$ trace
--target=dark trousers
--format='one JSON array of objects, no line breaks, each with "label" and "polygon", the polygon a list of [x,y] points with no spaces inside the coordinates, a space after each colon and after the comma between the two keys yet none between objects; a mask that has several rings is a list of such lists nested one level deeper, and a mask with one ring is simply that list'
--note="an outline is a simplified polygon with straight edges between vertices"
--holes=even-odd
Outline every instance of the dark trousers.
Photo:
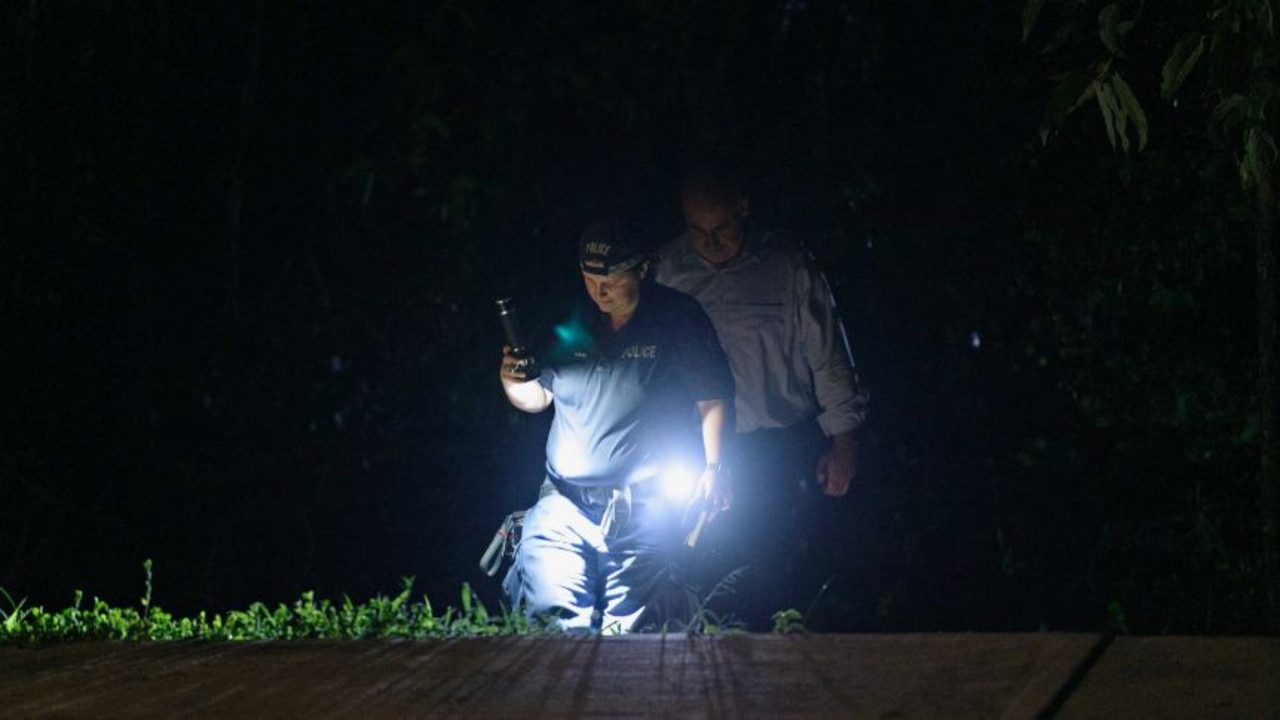
[{"label": "dark trousers", "polygon": [[726,454],[734,490],[733,509],[716,520],[699,554],[695,576],[705,607],[720,618],[740,622],[753,631],[767,631],[773,627],[773,614],[790,608],[806,614],[821,593],[825,582],[840,571],[842,559],[848,553],[847,498],[832,498],[823,494],[815,479],[818,460],[831,444],[813,421],[784,429],[766,430],[734,436]]}]

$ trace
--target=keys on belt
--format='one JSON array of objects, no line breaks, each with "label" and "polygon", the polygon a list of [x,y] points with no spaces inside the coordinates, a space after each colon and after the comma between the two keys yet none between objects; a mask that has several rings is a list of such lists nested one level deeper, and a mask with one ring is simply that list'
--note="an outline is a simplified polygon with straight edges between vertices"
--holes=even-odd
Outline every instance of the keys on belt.
[{"label": "keys on belt", "polygon": [[613,487],[607,486],[575,487],[557,483],[557,490],[563,495],[585,508],[601,508],[601,519],[599,523],[603,535],[607,538],[615,538],[620,528],[624,527],[631,518],[633,495],[632,486]]}]

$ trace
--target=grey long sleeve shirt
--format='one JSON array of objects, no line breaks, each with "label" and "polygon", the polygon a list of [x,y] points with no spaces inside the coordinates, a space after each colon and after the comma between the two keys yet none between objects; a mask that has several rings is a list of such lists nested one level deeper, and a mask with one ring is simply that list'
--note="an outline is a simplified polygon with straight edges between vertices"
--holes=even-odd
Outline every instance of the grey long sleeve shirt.
[{"label": "grey long sleeve shirt", "polygon": [[779,233],[750,234],[740,257],[716,269],[697,254],[687,233],[665,246],[656,265],[656,281],[696,297],[711,319],[731,365],[736,387],[736,432],[745,433],[760,429],[788,427],[813,415],[827,436],[855,429],[866,419],[868,399],[859,386],[847,340],[830,289],[808,254]]}]

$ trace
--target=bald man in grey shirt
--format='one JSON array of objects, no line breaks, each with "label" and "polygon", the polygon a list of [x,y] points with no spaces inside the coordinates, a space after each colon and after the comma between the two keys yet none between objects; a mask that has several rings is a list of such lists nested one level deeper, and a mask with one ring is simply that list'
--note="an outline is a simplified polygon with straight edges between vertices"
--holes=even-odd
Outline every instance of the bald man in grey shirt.
[{"label": "bald man in grey shirt", "polygon": [[[752,566],[747,584],[760,603],[805,601],[773,590],[790,587],[799,595],[819,591],[802,585],[804,575],[825,574],[833,565],[831,548],[819,547],[839,528],[815,527],[815,513],[805,511],[805,496],[825,495],[829,500],[844,497],[857,470],[857,430],[867,416],[868,398],[859,385],[847,340],[830,289],[809,255],[783,233],[758,231],[747,226],[748,200],[736,183],[720,174],[695,174],[685,184],[680,195],[688,230],[663,248],[655,269],[657,281],[695,297],[711,319],[731,365],[735,383],[735,443],[729,458],[738,506],[721,534],[723,560]],[[782,607],[742,607],[749,625],[767,624],[768,616]],[[818,508],[819,525],[843,522],[832,508]]]}]

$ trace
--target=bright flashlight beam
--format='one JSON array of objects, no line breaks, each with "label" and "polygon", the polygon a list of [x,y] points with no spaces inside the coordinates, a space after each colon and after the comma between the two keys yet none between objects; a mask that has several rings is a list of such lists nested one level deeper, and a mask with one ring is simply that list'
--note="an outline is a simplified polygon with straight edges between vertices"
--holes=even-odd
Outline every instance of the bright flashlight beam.
[{"label": "bright flashlight beam", "polygon": [[663,496],[669,501],[675,503],[683,503],[688,501],[692,498],[697,478],[691,467],[686,464],[674,463],[664,467],[658,478]]}]

